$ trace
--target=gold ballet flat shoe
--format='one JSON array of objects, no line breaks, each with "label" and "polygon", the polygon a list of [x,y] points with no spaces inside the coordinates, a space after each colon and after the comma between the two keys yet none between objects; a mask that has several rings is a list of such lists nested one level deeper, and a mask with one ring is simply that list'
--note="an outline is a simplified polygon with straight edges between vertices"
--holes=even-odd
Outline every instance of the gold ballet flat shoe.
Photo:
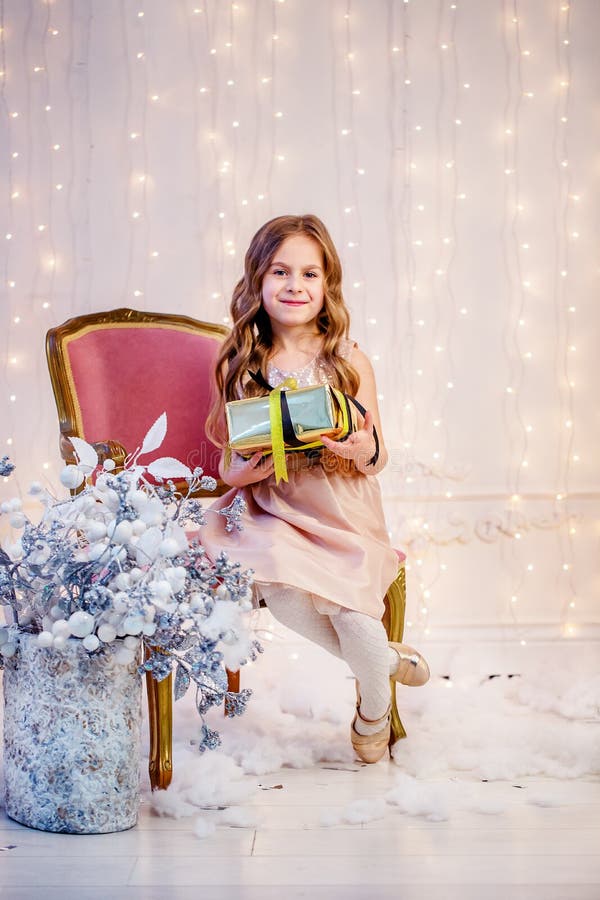
[{"label": "gold ballet flat shoe", "polygon": [[[390,717],[391,703],[384,715],[375,720],[370,720],[362,716],[360,712],[360,697],[357,684],[357,696],[356,713],[351,725],[351,743],[356,754],[365,763],[376,763],[382,758],[388,749],[391,730]],[[374,725],[385,722],[385,726],[374,734],[364,735],[358,733],[355,728],[357,718],[368,724]]]},{"label": "gold ballet flat shoe", "polygon": [[430,676],[429,666],[424,658],[419,652],[405,644],[393,642],[389,642],[389,646],[395,650],[399,658],[398,666],[394,673],[390,676],[393,681],[410,686],[422,686],[429,680]]}]

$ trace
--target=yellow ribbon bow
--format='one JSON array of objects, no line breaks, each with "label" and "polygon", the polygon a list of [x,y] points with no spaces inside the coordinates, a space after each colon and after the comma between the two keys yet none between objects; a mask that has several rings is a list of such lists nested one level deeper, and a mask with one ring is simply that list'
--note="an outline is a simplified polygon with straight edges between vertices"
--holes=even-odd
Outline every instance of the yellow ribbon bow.
[{"label": "yellow ribbon bow", "polygon": [[273,462],[274,460],[274,471],[277,485],[282,480],[288,482],[288,477],[283,430],[281,407],[281,391],[287,389],[293,390],[297,389],[297,380],[289,376],[269,394],[269,408]]}]

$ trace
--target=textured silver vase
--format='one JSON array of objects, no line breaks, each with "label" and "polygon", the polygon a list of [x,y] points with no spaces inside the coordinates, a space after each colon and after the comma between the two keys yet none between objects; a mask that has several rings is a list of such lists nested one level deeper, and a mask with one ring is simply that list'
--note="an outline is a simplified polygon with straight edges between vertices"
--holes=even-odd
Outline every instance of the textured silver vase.
[{"label": "textured silver vase", "polygon": [[40,647],[33,636],[22,634],[16,654],[6,660],[4,675],[4,765],[6,792],[6,812],[11,818],[27,826],[47,831],[78,833],[101,833],[125,830],[136,825],[139,803],[139,749],[141,714],[141,682],[136,662],[126,667],[117,663],[110,647],[90,656],[77,640],[69,640],[64,650]]}]

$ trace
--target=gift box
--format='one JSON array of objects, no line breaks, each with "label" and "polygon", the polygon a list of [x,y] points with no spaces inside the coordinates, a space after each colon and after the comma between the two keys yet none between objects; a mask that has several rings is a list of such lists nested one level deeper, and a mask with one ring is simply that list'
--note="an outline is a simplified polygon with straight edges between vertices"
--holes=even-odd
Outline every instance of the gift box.
[{"label": "gift box", "polygon": [[275,390],[265,396],[228,402],[225,406],[230,448],[247,457],[259,450],[271,453],[282,435],[284,452],[300,451],[323,446],[319,436],[323,434],[335,440],[340,440],[356,429],[356,414],[353,407],[342,392],[326,384],[293,390]]}]

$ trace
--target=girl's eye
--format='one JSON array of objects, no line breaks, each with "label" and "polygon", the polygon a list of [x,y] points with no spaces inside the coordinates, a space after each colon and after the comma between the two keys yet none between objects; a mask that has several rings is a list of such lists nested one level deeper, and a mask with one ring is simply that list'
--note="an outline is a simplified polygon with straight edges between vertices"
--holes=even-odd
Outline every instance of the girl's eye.
[{"label": "girl's eye", "polygon": [[306,274],[312,278],[314,278],[318,277],[317,273],[315,272],[307,272]]},{"label": "girl's eye", "polygon": [[286,274],[284,270],[280,269],[277,269],[276,271],[275,269],[273,274],[278,275],[284,275]]}]

